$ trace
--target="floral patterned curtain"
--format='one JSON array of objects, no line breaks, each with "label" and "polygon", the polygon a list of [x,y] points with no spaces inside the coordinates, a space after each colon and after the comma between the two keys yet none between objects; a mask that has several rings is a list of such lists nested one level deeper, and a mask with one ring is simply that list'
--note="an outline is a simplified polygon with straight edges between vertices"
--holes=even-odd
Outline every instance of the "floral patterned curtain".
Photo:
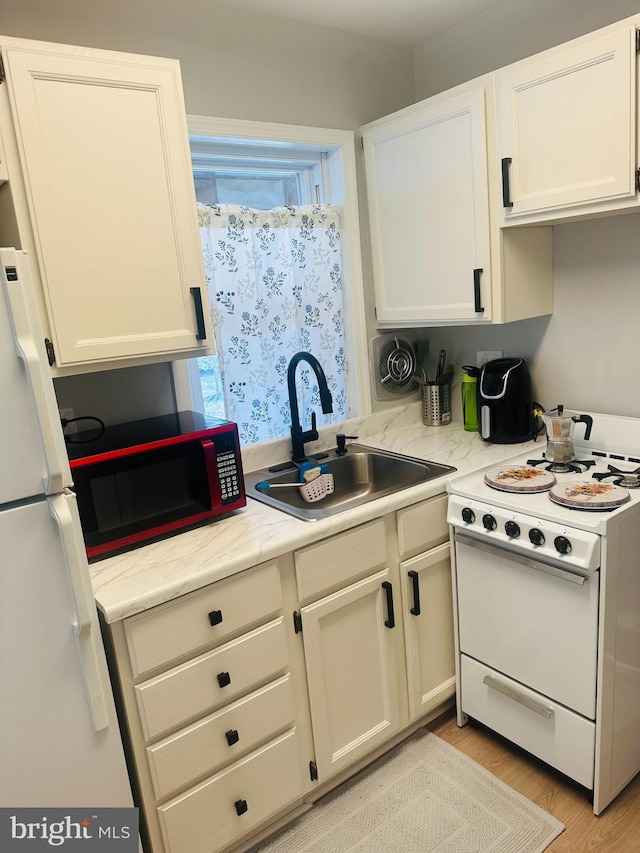
[{"label": "floral patterned curtain", "polygon": [[333,398],[333,415],[322,415],[315,374],[302,362],[296,371],[300,418],[304,430],[310,428],[310,412],[316,410],[319,424],[343,420],[346,416],[345,365],[343,342],[343,293],[340,208],[334,205],[287,206],[265,211],[237,205],[198,205],[200,230],[212,308],[213,324],[221,370],[227,418],[237,422],[242,443],[253,443],[289,435],[290,415],[287,388],[287,366],[292,356],[300,350],[314,354],[324,369]]}]

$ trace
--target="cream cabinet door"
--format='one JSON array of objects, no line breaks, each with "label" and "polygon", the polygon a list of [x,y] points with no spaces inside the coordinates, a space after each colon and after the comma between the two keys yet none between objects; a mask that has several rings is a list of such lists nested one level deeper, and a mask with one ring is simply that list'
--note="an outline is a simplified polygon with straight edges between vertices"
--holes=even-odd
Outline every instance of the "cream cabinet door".
[{"label": "cream cabinet door", "polygon": [[363,140],[373,256],[377,322],[379,326],[406,326],[431,321],[476,320],[491,319],[489,220],[484,88],[480,87],[445,99],[430,99],[363,128]]},{"label": "cream cabinet door", "polygon": [[386,569],[301,609],[302,626],[318,777],[321,783],[384,743],[400,728],[400,714],[398,698],[398,643],[402,644],[401,628],[396,627],[391,616],[391,595],[400,592],[391,586],[390,570]]},{"label": "cream cabinet door", "polygon": [[411,721],[416,720],[455,694],[454,632],[449,542],[438,547],[401,564],[404,627],[406,648],[409,692],[409,710]]},{"label": "cream cabinet door", "polygon": [[580,39],[498,71],[496,77],[500,156],[502,169],[504,224],[523,222],[522,217],[539,214],[530,221],[545,221],[580,213],[584,205],[599,205],[595,209],[605,210],[637,204],[636,179],[636,71],[635,28],[627,22],[622,28]]},{"label": "cream cabinet door", "polygon": [[57,367],[167,354],[194,355],[206,353],[210,330],[208,300],[200,245],[179,64],[175,61],[37,43],[1,47],[20,157]]}]

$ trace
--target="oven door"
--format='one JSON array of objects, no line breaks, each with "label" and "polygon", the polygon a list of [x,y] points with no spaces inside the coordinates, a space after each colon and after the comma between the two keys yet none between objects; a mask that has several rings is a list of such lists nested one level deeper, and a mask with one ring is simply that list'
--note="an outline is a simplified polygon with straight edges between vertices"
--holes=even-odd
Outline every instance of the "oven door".
[{"label": "oven door", "polygon": [[599,584],[599,571],[589,572],[524,557],[455,530],[455,554],[459,644],[462,653],[591,719],[595,719]]}]

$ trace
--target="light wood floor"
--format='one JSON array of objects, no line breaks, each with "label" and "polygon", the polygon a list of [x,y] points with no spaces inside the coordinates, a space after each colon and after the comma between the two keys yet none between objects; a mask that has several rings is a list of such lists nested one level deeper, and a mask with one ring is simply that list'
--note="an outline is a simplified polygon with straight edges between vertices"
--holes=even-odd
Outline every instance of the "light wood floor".
[{"label": "light wood floor", "polygon": [[640,853],[640,775],[596,818],[587,791],[492,732],[481,727],[473,728],[469,725],[458,728],[453,709],[431,723],[427,728],[483,766],[497,777],[557,818],[565,825],[565,831],[546,849],[551,853],[590,853],[604,851],[612,853]]}]

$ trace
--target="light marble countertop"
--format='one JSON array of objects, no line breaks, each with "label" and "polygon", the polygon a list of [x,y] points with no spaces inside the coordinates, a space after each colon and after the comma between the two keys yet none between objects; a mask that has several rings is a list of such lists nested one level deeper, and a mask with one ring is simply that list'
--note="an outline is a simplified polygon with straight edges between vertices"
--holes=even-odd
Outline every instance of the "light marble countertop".
[{"label": "light marble countertop", "polygon": [[[309,453],[335,447],[335,434],[339,432],[358,436],[358,443],[456,467],[457,471],[449,477],[444,476],[378,499],[327,518],[311,522],[304,521],[249,498],[245,508],[203,526],[89,565],[96,602],[108,623],[115,622],[263,562],[391,512],[445,492],[447,481],[458,474],[499,462],[535,446],[532,442],[513,445],[495,445],[484,442],[476,432],[465,432],[461,424],[433,427],[422,425],[419,402],[381,412],[364,419],[348,421],[320,430],[320,441],[306,447]],[[259,448],[243,448],[243,465],[246,473],[289,458],[289,441],[281,440]]]}]

